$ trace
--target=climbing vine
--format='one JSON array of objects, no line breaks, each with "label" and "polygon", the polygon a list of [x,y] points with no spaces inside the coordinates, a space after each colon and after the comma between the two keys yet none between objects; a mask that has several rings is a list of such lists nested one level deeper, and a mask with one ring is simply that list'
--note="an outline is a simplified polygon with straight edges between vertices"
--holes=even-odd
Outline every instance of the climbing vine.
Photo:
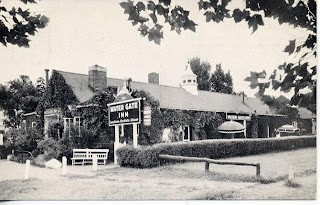
[{"label": "climbing vine", "polygon": [[143,107],[148,106],[152,107],[151,108],[151,125],[149,126],[144,126],[143,121],[139,126],[139,144],[142,145],[150,145],[155,144],[160,142],[163,132],[164,127],[162,114],[160,110],[160,104],[158,100],[151,96],[151,94],[145,91],[141,90],[135,90],[132,92],[132,96],[136,98],[140,98],[139,97],[143,98]]},{"label": "climbing vine", "polygon": [[37,125],[40,127],[43,127],[44,121],[44,110],[50,108],[61,108],[61,111],[62,109],[64,115],[67,113],[65,113],[68,109],[68,105],[74,105],[78,103],[78,101],[72,90],[68,84],[66,82],[63,76],[55,70],[53,70],[52,73],[51,77],[48,83],[48,86],[38,105],[36,109],[37,114],[40,115]]},{"label": "climbing vine", "polygon": [[223,122],[223,118],[218,114],[213,112],[193,111],[184,110],[166,109],[162,109],[163,117],[164,127],[171,128],[173,132],[172,137],[174,141],[180,140],[180,137],[177,137],[180,128],[186,125],[191,125],[194,130],[197,134],[194,138],[194,140],[210,139],[215,138],[219,138],[219,135],[217,131],[217,127]]}]

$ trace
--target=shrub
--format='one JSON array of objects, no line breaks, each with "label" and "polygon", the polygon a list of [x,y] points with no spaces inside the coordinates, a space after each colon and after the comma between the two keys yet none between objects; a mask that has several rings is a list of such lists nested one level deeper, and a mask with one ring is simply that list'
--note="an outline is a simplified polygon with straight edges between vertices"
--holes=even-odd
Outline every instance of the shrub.
[{"label": "shrub", "polygon": [[306,137],[295,137],[260,139],[235,139],[213,140],[194,141],[186,143],[181,142],[166,144],[159,144],[154,146],[134,148],[130,146],[121,147],[117,152],[118,159],[121,166],[126,166],[140,168],[148,168],[158,166],[160,163],[159,154],[165,154],[181,156],[198,157],[205,157],[215,159],[240,156],[252,155],[266,153],[270,152],[290,150],[308,147],[316,147],[316,137],[312,136],[308,136]]},{"label": "shrub", "polygon": [[0,159],[4,159],[8,157],[6,156],[11,154],[11,148],[9,147],[3,146],[5,145],[0,145]]},{"label": "shrub", "polygon": [[39,154],[39,150],[37,148],[38,141],[42,139],[43,135],[40,131],[36,129],[31,129],[22,128],[18,129],[11,129],[7,132],[5,134],[5,138],[6,138],[4,146],[0,146],[0,158],[6,158],[7,155],[11,154],[11,150],[15,150],[14,156],[10,159],[13,161],[19,162],[23,162],[24,163],[26,159],[32,159],[32,157],[27,153],[27,154],[23,152],[32,152],[33,156],[37,156]]},{"label": "shrub", "polygon": [[43,137],[41,133],[38,130],[34,129],[27,129],[21,128],[19,129],[12,129],[5,133],[6,141],[6,147],[10,147],[15,150],[25,151],[29,151],[31,152],[37,148],[37,142]]},{"label": "shrub", "polygon": [[107,141],[103,138],[107,138],[103,135],[96,136],[93,132],[82,127],[79,134],[79,129],[76,127],[71,127],[71,129],[62,134],[62,138],[56,139],[49,135],[49,137],[38,142],[38,149],[40,153],[44,153],[47,157],[56,159],[61,160],[64,155],[69,159],[72,158],[73,153],[73,149],[82,149],[87,148],[92,149],[96,149],[109,148],[109,158],[113,157],[113,145],[109,142],[104,142]]}]

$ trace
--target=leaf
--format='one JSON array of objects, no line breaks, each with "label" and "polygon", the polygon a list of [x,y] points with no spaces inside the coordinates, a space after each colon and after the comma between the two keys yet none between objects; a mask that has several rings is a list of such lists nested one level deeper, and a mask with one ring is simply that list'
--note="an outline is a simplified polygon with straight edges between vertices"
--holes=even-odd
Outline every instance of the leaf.
[{"label": "leaf", "polygon": [[248,18],[248,24],[250,29],[252,27],[253,28],[253,32],[251,33],[253,33],[258,29],[258,25],[264,25],[264,23],[262,19],[262,16],[257,14],[252,15],[254,16]]},{"label": "leaf", "polygon": [[191,20],[187,20],[184,25],[184,29],[188,29],[194,32],[196,32],[196,26],[198,25]]},{"label": "leaf", "polygon": [[164,5],[169,6],[171,4],[171,0],[159,0],[159,3],[163,3]]},{"label": "leaf", "polygon": [[143,23],[148,21],[149,19],[145,17],[139,16],[137,20],[139,23]]},{"label": "leaf", "polygon": [[145,11],[146,8],[144,3],[142,2],[138,2],[136,5],[137,10],[138,12]]},{"label": "leaf", "polygon": [[208,22],[212,20],[214,15],[215,14],[211,11],[207,11],[203,14],[206,16],[206,22]]},{"label": "leaf", "polygon": [[221,0],[221,6],[226,7],[229,3],[230,2],[232,1],[230,0]]},{"label": "leaf", "polygon": [[278,66],[279,71],[280,70],[282,70],[286,67],[286,63],[283,64]]},{"label": "leaf", "polygon": [[120,5],[125,11],[124,12],[125,14],[129,14],[133,6],[133,2],[131,1],[127,1],[129,2],[121,2]]},{"label": "leaf", "polygon": [[154,41],[156,44],[160,45],[161,39],[162,37],[163,39],[163,31],[162,33],[160,29],[163,28],[158,26],[156,27],[155,27],[149,30],[148,33],[148,37],[149,41]]},{"label": "leaf", "polygon": [[233,17],[236,23],[237,23],[247,18],[248,16],[249,18],[250,12],[248,11],[242,11],[239,9],[235,9],[233,12],[232,18]]},{"label": "leaf", "polygon": [[148,10],[155,11],[156,7],[156,4],[152,1],[148,1],[147,8]]},{"label": "leaf", "polygon": [[0,36],[0,42],[5,46],[7,46],[6,40],[5,40],[4,36]]},{"label": "leaf", "polygon": [[210,2],[205,1],[201,0],[198,2],[199,8],[200,11],[202,9],[207,10],[209,8],[211,8]]},{"label": "leaf", "polygon": [[303,45],[304,46],[310,49],[313,49],[315,47],[316,43],[316,35],[310,34],[309,34],[307,39]]},{"label": "leaf", "polygon": [[296,40],[295,39],[290,41],[289,40],[289,45],[285,47],[287,48],[284,49],[284,53],[285,52],[289,53],[290,56],[294,51],[295,50],[295,46]]},{"label": "leaf", "polygon": [[296,52],[297,53],[299,53],[302,47],[302,45],[298,46],[297,45]]},{"label": "leaf", "polygon": [[146,25],[142,23],[139,28],[138,31],[140,31],[140,35],[143,36],[149,35],[148,34],[148,26],[146,26]]},{"label": "leaf", "polygon": [[149,14],[150,18],[152,19],[153,23],[157,23],[157,17],[154,13],[150,13],[152,14]]},{"label": "leaf", "polygon": [[7,12],[7,9],[4,7],[0,7],[0,11],[3,10],[1,11]]},{"label": "leaf", "polygon": [[156,7],[157,13],[160,15],[164,15],[164,7],[158,4]]},{"label": "leaf", "polygon": [[218,0],[210,0],[210,6],[214,8],[216,8],[218,3]]},{"label": "leaf", "polygon": [[42,15],[40,19],[41,22],[46,24],[47,23],[49,22],[49,18],[43,15]]}]

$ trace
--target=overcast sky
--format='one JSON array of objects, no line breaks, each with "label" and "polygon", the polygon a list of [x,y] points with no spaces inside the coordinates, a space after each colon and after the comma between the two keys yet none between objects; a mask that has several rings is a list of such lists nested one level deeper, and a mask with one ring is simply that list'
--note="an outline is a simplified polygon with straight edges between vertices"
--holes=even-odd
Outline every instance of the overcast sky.
[{"label": "overcast sky", "polygon": [[[198,25],[196,33],[189,31],[184,31],[179,35],[165,28],[164,37],[160,46],[148,41],[148,39],[140,37],[137,27],[133,27],[117,1],[113,0],[63,0],[47,1],[43,0],[34,5],[27,5],[33,11],[44,14],[50,18],[47,28],[39,30],[36,36],[31,38],[30,48],[21,48],[9,45],[5,47],[0,44],[0,57],[1,67],[0,84],[16,78],[21,74],[29,75],[33,81],[40,76],[44,77],[44,69],[54,69],[87,74],[89,66],[96,64],[107,68],[108,77],[123,78],[130,76],[133,80],[146,82],[148,73],[157,71],[160,75],[160,84],[178,86],[181,73],[190,58],[198,56],[201,60],[210,62],[213,71],[216,63],[221,63],[224,70],[230,70],[234,83],[235,92],[245,91],[251,97],[255,92],[248,87],[248,83],[242,81],[253,71],[259,71],[266,70],[269,74],[279,65],[292,57],[282,52],[289,41],[295,38],[302,41],[307,34],[304,30],[292,27],[286,24],[280,25],[274,19],[265,19],[265,26],[261,27],[253,34],[246,23],[234,23],[234,19],[229,19],[222,23],[218,24],[211,22],[206,24],[205,17],[198,9],[197,1],[172,1],[181,3],[187,9],[191,10],[190,16]],[[234,0],[231,7],[242,5],[243,0]],[[2,0],[6,4],[18,4],[18,0]]]}]

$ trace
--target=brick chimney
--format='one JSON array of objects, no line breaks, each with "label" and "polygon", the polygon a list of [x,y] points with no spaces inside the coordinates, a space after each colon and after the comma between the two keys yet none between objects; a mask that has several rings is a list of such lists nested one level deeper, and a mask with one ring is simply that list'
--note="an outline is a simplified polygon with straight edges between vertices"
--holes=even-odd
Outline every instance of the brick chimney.
[{"label": "brick chimney", "polygon": [[155,72],[151,72],[153,73],[149,73],[148,76],[148,83],[157,84],[159,84],[159,74]]},{"label": "brick chimney", "polygon": [[94,91],[100,91],[107,87],[107,69],[98,65],[94,65],[89,67],[88,80],[88,87],[92,89]]}]

